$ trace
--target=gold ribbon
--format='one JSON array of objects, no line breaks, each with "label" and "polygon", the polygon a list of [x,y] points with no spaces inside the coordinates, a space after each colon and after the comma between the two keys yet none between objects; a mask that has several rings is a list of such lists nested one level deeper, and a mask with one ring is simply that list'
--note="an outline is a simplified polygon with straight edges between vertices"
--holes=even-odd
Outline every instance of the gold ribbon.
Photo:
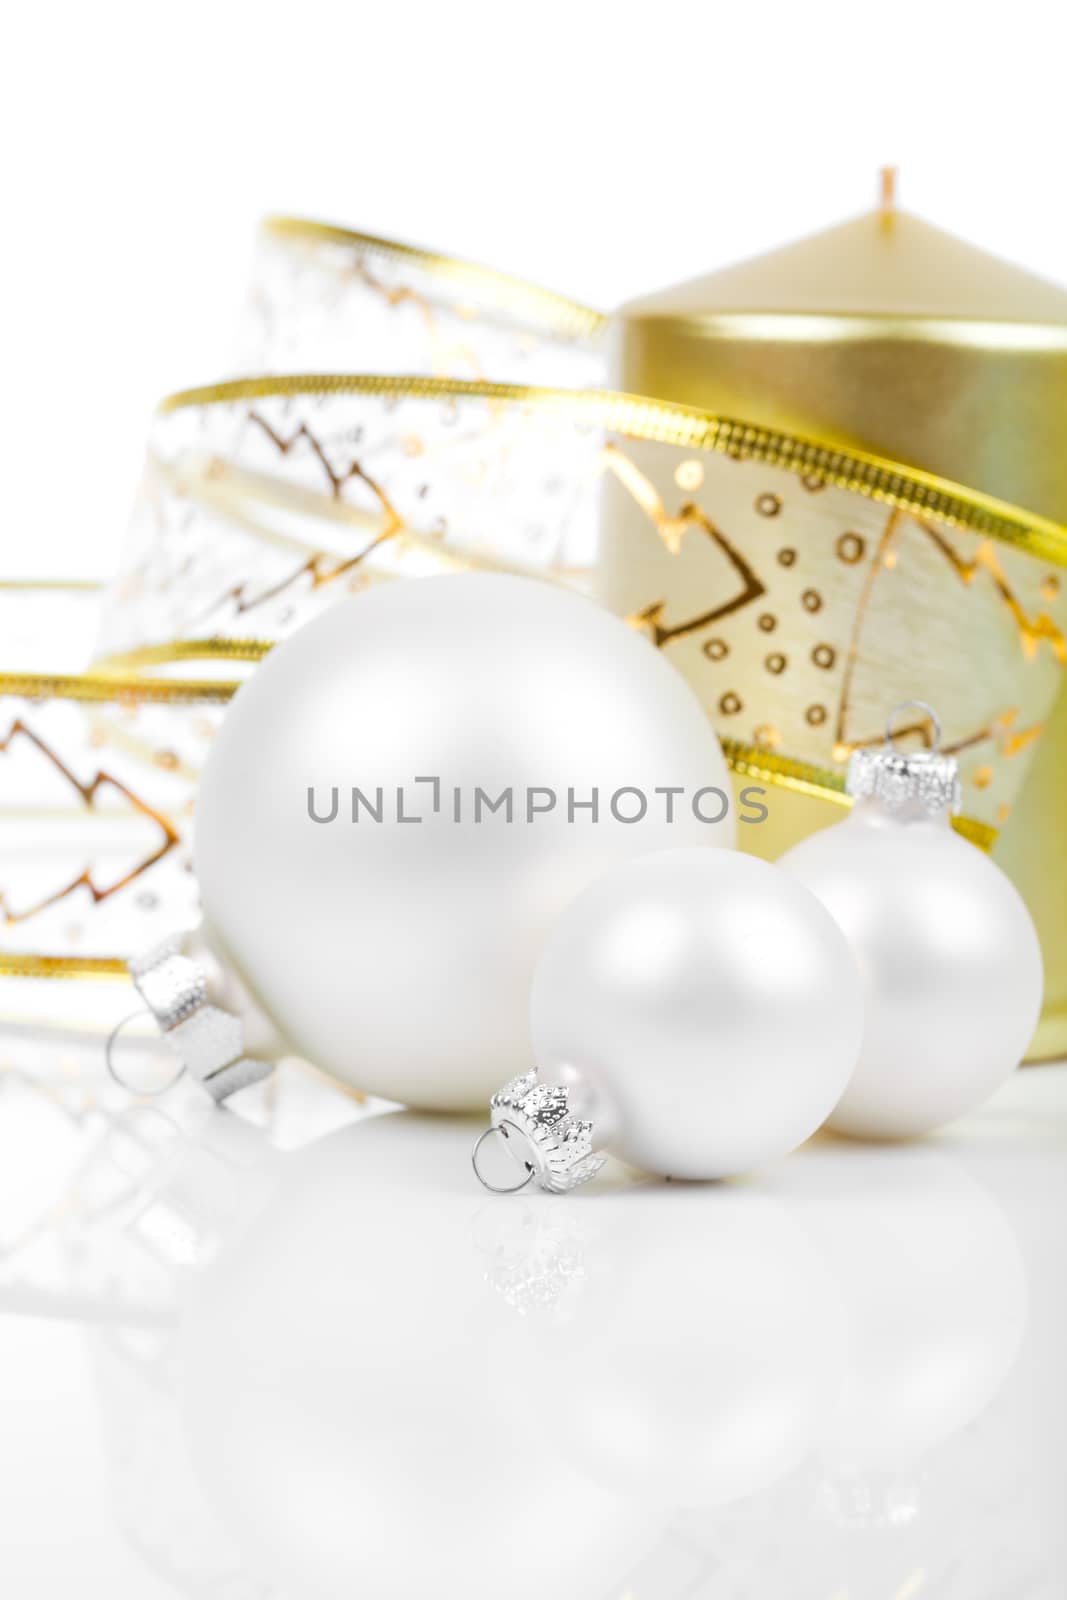
[{"label": "gold ribbon", "polygon": [[[609,320],[603,313],[536,285],[473,263],[387,239],[301,217],[276,215],[266,217],[260,227],[264,236],[314,248],[322,245],[342,247],[347,255],[377,257],[413,265],[431,278],[513,316],[517,322],[543,330],[558,337],[597,341],[605,333]],[[402,289],[391,291],[397,300],[412,297]]]},{"label": "gold ribbon", "polygon": [[189,408],[228,404],[240,400],[303,395],[322,396],[351,394],[420,399],[472,398],[554,412],[634,438],[764,463],[963,530],[990,537],[1060,566],[1067,567],[1067,528],[985,494],[892,461],[677,404],[603,390],[572,391],[424,377],[414,378],[326,373],[264,376],[229,380],[173,393],[158,405],[161,416]]},{"label": "gold ribbon", "polygon": [[[574,391],[424,377],[403,378],[323,373],[238,379],[184,391],[164,399],[159,410],[165,417],[189,409],[271,397],[361,395],[390,399],[471,400],[553,414],[627,438],[765,464],[798,475],[806,484],[831,485],[870,500],[988,538],[1059,567],[1067,567],[1067,529],[1004,502],[893,461],[681,405],[600,390]],[[217,705],[226,703],[240,685],[240,679],[159,677],[154,669],[199,661],[255,664],[272,648],[273,640],[258,638],[211,637],[146,644],[99,659],[87,673],[0,672],[0,695],[30,700],[53,699],[95,704]],[[589,308],[467,263],[300,219],[274,218],[265,225],[269,235],[310,244],[336,244],[408,261],[554,334],[596,340],[603,332],[606,319]],[[729,738],[721,739],[726,759],[739,775],[847,806],[842,773]],[[0,952],[0,974],[22,977],[109,978],[125,976],[125,963],[119,957],[57,956]],[[996,831],[982,821],[960,817],[955,826],[976,843],[989,848]]]}]

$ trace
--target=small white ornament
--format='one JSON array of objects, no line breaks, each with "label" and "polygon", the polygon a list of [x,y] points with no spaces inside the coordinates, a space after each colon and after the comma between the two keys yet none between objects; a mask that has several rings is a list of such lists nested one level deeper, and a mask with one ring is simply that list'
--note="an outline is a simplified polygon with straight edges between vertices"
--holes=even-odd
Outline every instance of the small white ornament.
[{"label": "small white ornament", "polygon": [[[560,918],[538,963],[531,998],[531,1039],[543,1083],[567,1090],[558,1108],[565,1125],[551,1143],[557,1166],[543,1170],[524,1099],[517,1115],[506,1108],[523,1084],[511,1085],[493,1100],[493,1125],[508,1121],[519,1137],[509,1137],[510,1152],[547,1188],[565,1188],[591,1174],[585,1128],[592,1123],[592,1146],[605,1148],[641,1170],[678,1178],[711,1179],[749,1171],[788,1153],[815,1132],[839,1098],[856,1061],[862,1028],[860,987],[853,958],[838,928],[813,895],[777,868],[740,852],[668,850],[625,863],[593,882]],[[557,1168],[570,1143],[581,1169],[570,1182]],[[543,1119],[552,1095],[532,1109]]]},{"label": "small white ornament", "polygon": [[[1043,980],[1040,946],[1027,908],[1013,885],[991,859],[952,830],[949,813],[959,806],[956,761],[935,751],[907,755],[892,746],[890,731],[891,717],[884,750],[855,751],[850,762],[847,786],[857,801],[848,819],[793,846],[779,862],[820,898],[844,931],[858,959],[865,991],[866,1019],[860,1063],[829,1124],[838,1131],[859,1137],[898,1138],[922,1134],[980,1105],[1015,1068],[1028,1045],[1040,1014]],[[916,701],[931,720],[939,743],[940,730],[931,708]]]},{"label": "small white ornament", "polygon": [[208,941],[269,1015],[296,1053],[364,1091],[432,1110],[474,1109],[503,1078],[529,1065],[528,996],[538,951],[559,913],[592,879],[620,861],[669,843],[709,846],[734,842],[729,780],[719,745],[692,690],[648,641],[594,603],[548,583],[500,575],[457,575],[389,583],[339,603],[277,648],[238,693],[211,752],[198,796],[196,856]]}]

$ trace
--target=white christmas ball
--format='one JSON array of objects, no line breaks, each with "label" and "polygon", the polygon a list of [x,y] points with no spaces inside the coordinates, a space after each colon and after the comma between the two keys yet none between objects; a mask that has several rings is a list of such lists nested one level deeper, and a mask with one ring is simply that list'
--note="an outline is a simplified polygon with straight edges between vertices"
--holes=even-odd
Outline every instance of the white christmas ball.
[{"label": "white christmas ball", "polygon": [[[594,877],[621,860],[674,841],[691,846],[733,843],[733,818],[707,790],[730,791],[721,751],[698,701],[681,677],[645,639],[589,600],[542,582],[499,575],[457,575],[385,584],[337,604],[274,651],[235,697],[204,771],[197,809],[196,861],[209,940],[274,1020],[296,1052],[358,1088],[419,1107],[445,1110],[479,1108],[501,1081],[529,1066],[528,989],[540,946],[559,913]],[[512,795],[512,815],[488,807],[506,791]]]},{"label": "white christmas ball", "polygon": [[817,1129],[840,1098],[857,1058],[862,1028],[860,986],[855,964],[841,932],[813,895],[777,868],[744,854],[681,849],[661,852],[622,864],[587,888],[558,922],[537,967],[531,998],[531,1034],[542,1081],[567,1083],[574,1111],[593,1120],[593,1140],[636,1167],[677,1178],[716,1179],[756,1168],[794,1149]]},{"label": "white christmas ball", "polygon": [[779,863],[818,896],[842,928],[858,960],[864,987],[866,1019],[859,1065],[829,1122],[840,1133],[873,1138],[901,1138],[926,1132],[981,1104],[1017,1066],[1038,1023],[1043,983],[1040,948],[1030,915],[1014,886],[988,857],[953,831],[946,815],[918,818],[893,815],[874,800],[859,803],[847,820],[807,838],[784,855]]}]

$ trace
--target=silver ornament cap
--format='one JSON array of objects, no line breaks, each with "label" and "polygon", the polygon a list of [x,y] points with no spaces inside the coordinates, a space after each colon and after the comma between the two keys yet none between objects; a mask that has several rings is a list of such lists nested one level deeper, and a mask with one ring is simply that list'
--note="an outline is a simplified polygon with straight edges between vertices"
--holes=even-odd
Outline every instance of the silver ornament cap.
[{"label": "silver ornament cap", "polygon": [[[516,1192],[535,1180],[545,1192],[564,1193],[596,1176],[607,1158],[593,1151],[593,1126],[590,1120],[580,1119],[571,1113],[567,1086],[540,1084],[536,1068],[510,1080],[490,1098],[490,1126],[479,1136],[472,1153],[472,1167],[483,1186],[497,1193]],[[525,1176],[515,1185],[501,1186],[488,1182],[478,1166],[478,1155],[484,1141],[492,1134],[499,1135],[516,1163],[525,1170]]]},{"label": "silver ornament cap", "polygon": [[[885,744],[880,748],[859,748],[850,753],[846,776],[846,792],[856,800],[876,799],[892,812],[917,816],[933,816],[958,812],[961,802],[958,762],[955,757],[940,751],[941,726],[935,711],[924,701],[903,702],[891,711],[885,724]],[[905,752],[895,745],[893,728],[899,711],[919,708],[924,714],[921,729],[932,728],[933,748]]]},{"label": "silver ornament cap", "polygon": [[[240,1089],[269,1077],[274,1064],[245,1054],[245,1026],[241,1017],[217,1001],[207,966],[190,951],[191,935],[176,934],[127,963],[132,981],[178,1063],[178,1074],[189,1072],[218,1104]],[[122,1024],[113,1032],[106,1051],[109,1070],[117,1077],[111,1055],[112,1045]]]}]

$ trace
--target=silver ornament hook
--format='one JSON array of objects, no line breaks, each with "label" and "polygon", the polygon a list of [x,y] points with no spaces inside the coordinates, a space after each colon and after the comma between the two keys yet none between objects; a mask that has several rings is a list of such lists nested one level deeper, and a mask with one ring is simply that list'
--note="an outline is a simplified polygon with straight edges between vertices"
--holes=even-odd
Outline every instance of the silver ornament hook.
[{"label": "silver ornament hook", "polygon": [[[942,727],[934,708],[923,700],[915,699],[899,703],[888,714],[885,724],[885,741],[882,747],[858,747],[850,753],[846,775],[846,792],[855,800],[877,799],[891,811],[931,817],[944,812],[957,813],[961,802],[958,763],[954,755],[941,752]],[[911,708],[920,709],[932,726],[933,744],[921,750],[906,750],[894,744],[894,723],[900,713]]]},{"label": "silver ornament hook", "polygon": [[[179,1060],[181,1071],[187,1070],[218,1104],[238,1090],[268,1077],[273,1069],[271,1062],[245,1055],[245,1025],[242,1013],[214,1000],[208,966],[186,952],[186,935],[176,934],[127,963],[133,983],[168,1046]],[[109,1071],[120,1083],[109,1057]]]},{"label": "silver ornament hook", "polygon": [[[563,1193],[592,1178],[602,1167],[605,1157],[592,1150],[593,1122],[576,1117],[569,1107],[570,1090],[562,1085],[540,1084],[536,1068],[510,1080],[490,1098],[490,1125],[478,1138],[471,1157],[475,1173],[485,1188],[498,1193],[516,1192],[534,1178],[546,1192]],[[486,1182],[476,1162],[481,1145],[490,1133],[500,1133],[507,1143],[512,1133],[522,1139],[527,1150],[522,1162],[527,1174],[519,1184],[504,1189]]]},{"label": "silver ornament hook", "polygon": [[932,752],[936,753],[940,750],[942,731],[940,720],[934,708],[928,703],[920,699],[911,699],[899,703],[891,709],[887,716],[884,727],[885,744],[894,749],[894,723],[899,713],[911,709],[918,709],[924,712],[932,725],[933,737]]},{"label": "silver ornament hook", "polygon": [[522,1132],[513,1123],[502,1121],[485,1129],[476,1141],[471,1154],[471,1161],[475,1175],[486,1190],[495,1194],[510,1194],[520,1192],[536,1177],[536,1170],[531,1160],[525,1160],[526,1175],[516,1184],[505,1186],[497,1185],[489,1182],[481,1171],[478,1164],[478,1155],[482,1145],[491,1135],[498,1135],[506,1142],[509,1138],[508,1128],[518,1133]]},{"label": "silver ornament hook", "polygon": [[143,1016],[151,1017],[155,1021],[154,1013],[149,1008],[142,1008],[129,1014],[118,1022],[111,1031],[104,1046],[105,1065],[109,1075],[116,1084],[127,1092],[146,1097],[164,1094],[176,1085],[184,1074],[186,1069],[184,1062],[178,1062],[176,1072],[158,1088],[148,1089],[139,1088],[126,1081],[117,1069],[113,1055],[114,1046],[124,1029],[131,1023]]}]

